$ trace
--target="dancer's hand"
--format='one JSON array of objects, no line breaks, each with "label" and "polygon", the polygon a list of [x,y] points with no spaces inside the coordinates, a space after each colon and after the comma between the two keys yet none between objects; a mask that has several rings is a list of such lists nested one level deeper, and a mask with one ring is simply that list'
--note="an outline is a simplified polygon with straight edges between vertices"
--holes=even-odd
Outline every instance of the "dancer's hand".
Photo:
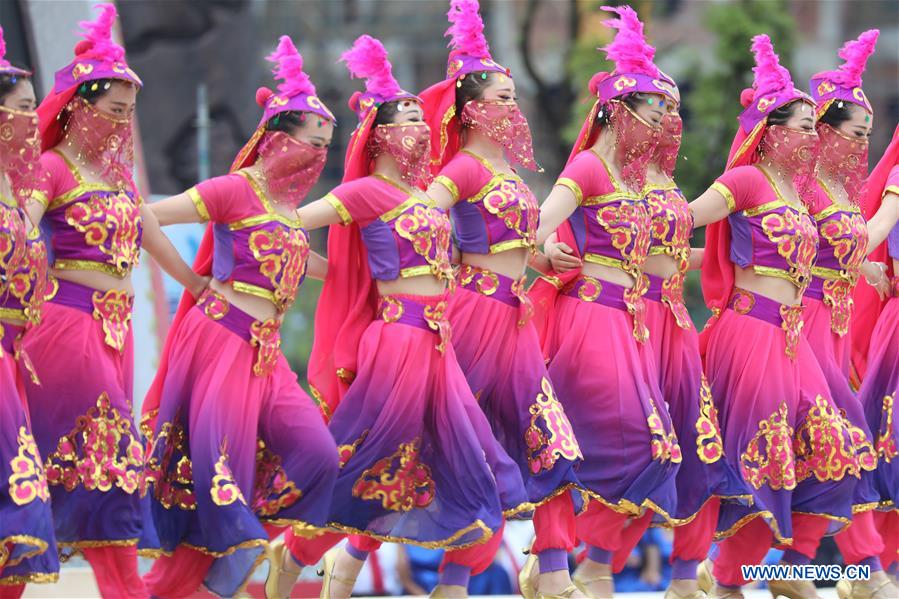
[{"label": "dancer's hand", "polygon": [[878,262],[865,261],[860,268],[860,272],[864,275],[865,279],[877,292],[881,300],[886,299],[890,292],[890,284],[885,272],[887,268],[885,264]]},{"label": "dancer's hand", "polygon": [[203,276],[197,275],[187,291],[196,299],[207,289],[211,280],[211,276]]},{"label": "dancer's hand", "polygon": [[563,273],[570,270],[581,267],[582,263],[580,259],[573,255],[573,249],[563,242],[555,243],[548,241],[544,244],[544,252],[551,264],[554,270],[558,273]]}]

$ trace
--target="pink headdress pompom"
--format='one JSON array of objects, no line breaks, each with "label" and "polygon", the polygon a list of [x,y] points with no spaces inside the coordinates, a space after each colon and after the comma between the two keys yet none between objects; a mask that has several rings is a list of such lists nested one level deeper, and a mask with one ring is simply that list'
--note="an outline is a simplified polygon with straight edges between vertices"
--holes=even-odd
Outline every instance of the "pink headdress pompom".
[{"label": "pink headdress pompom", "polygon": [[118,16],[115,6],[109,2],[95,6],[100,9],[100,13],[95,21],[83,21],[78,23],[82,31],[83,40],[76,45],[74,51],[76,56],[104,61],[109,63],[124,62],[125,58],[125,50],[113,40],[112,31]]},{"label": "pink headdress pompom", "polygon": [[4,33],[2,27],[0,27],[0,66],[7,66],[11,63],[5,58],[6,56],[6,46]]},{"label": "pink headdress pompom", "polygon": [[279,43],[275,52],[267,57],[269,61],[275,63],[273,73],[276,79],[280,79],[282,83],[278,84],[277,88],[280,93],[287,96],[294,96],[299,94],[316,95],[316,90],[310,78],[303,70],[303,58],[289,36],[284,35],[279,38]]},{"label": "pink headdress pompom", "polygon": [[741,93],[740,97],[740,101],[741,105],[745,108],[749,106],[752,102],[755,96],[755,90],[752,88],[745,88]]},{"label": "pink headdress pompom", "polygon": [[600,83],[612,75],[608,72],[604,71],[601,71],[594,74],[591,78],[588,84],[588,88],[591,94],[595,96],[599,94],[599,87]]},{"label": "pink headdress pompom", "polygon": [[346,62],[347,67],[353,77],[365,79],[366,90],[368,94],[384,98],[394,97],[403,93],[398,83],[392,74],[392,66],[388,59],[388,54],[381,42],[368,35],[362,35],[354,43],[351,49],[342,54],[340,60]]},{"label": "pink headdress pompom", "polygon": [[839,66],[837,70],[826,74],[826,78],[839,85],[850,88],[862,86],[862,75],[865,70],[868,58],[873,54],[880,32],[875,28],[862,33],[856,40],[849,41],[838,51],[838,56],[844,60],[843,64]]},{"label": "pink headdress pompom", "polygon": [[479,12],[479,2],[475,0],[451,0],[451,5],[447,17],[451,24],[445,34],[451,37],[449,45],[452,49],[451,57],[456,53],[479,58],[490,58],[489,46],[483,32],[484,24]]},{"label": "pink headdress pompom", "polygon": [[646,42],[643,31],[643,25],[635,11],[629,6],[616,7],[605,6],[601,9],[617,13],[620,18],[603,20],[604,25],[618,30],[614,40],[602,49],[606,52],[607,58],[616,64],[615,73],[643,74],[652,77],[659,77],[659,70],[653,62],[655,48]]},{"label": "pink headdress pompom", "polygon": [[792,90],[794,86],[791,76],[788,70],[780,64],[778,55],[774,51],[773,45],[768,35],[762,34],[752,37],[752,48],[756,65],[753,69],[755,75],[753,87],[756,91],[755,96],[761,96],[781,90]]}]

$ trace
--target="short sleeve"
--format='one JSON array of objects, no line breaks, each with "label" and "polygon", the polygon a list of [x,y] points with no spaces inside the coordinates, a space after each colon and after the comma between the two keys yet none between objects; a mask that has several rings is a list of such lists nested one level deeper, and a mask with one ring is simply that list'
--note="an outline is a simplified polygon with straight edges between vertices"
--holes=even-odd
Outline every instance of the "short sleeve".
[{"label": "short sleeve", "polygon": [[470,155],[460,152],[442,168],[434,181],[445,187],[453,197],[454,202],[474,196],[490,178],[489,171]]},{"label": "short sleeve", "polygon": [[376,200],[377,190],[372,186],[370,181],[367,177],[343,183],[330,191],[323,199],[329,203],[336,211],[340,217],[342,224],[356,223],[364,227],[380,215],[372,207]]},{"label": "short sleeve", "polygon": [[186,191],[187,195],[192,201],[198,213],[203,220],[222,223],[229,223],[241,219],[247,203],[242,201],[248,190],[248,183],[241,177],[233,174],[213,178],[202,182]]},{"label": "short sleeve", "polygon": [[895,165],[891,170],[887,179],[886,185],[883,194],[884,196],[890,193],[894,194],[899,195],[899,165]]},{"label": "short sleeve", "polygon": [[573,193],[577,200],[578,205],[582,204],[585,198],[593,197],[608,194],[614,190],[604,167],[598,158],[587,149],[580,153],[565,167],[556,181],[554,185],[565,187]]},{"label": "short sleeve", "polygon": [[730,212],[737,212],[752,207],[753,198],[761,193],[759,177],[763,177],[755,167],[749,166],[741,166],[725,172],[710,187],[725,197]]},{"label": "short sleeve", "polygon": [[53,151],[43,152],[40,158],[39,173],[37,183],[32,193],[32,199],[41,205],[46,209],[53,200],[78,185],[62,158]]}]

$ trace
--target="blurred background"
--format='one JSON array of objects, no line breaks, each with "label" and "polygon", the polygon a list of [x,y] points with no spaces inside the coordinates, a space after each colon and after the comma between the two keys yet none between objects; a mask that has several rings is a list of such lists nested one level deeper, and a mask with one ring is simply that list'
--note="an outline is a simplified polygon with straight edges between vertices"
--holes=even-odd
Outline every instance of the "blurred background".
[{"label": "blurred background", "polygon": [[[280,34],[291,34],[303,55],[306,69],[339,122],[325,172],[309,199],[319,197],[340,181],[346,142],[356,122],[345,101],[362,83],[350,80],[338,57],[363,32],[380,38],[389,51],[397,79],[407,90],[418,91],[445,77],[447,0],[119,0],[120,32],[131,66],[146,83],[137,102],[142,156],[139,173],[145,194],[155,199],[183,191],[202,179],[225,173],[236,153],[256,127],[261,113],[253,98],[259,85],[273,86],[266,55],[273,51]],[[649,40],[657,48],[656,63],[680,84],[685,135],[675,177],[689,200],[698,196],[721,172],[735,130],[741,90],[751,84],[750,36],[767,32],[801,89],[814,73],[838,66],[837,49],[847,40],[874,26],[882,30],[877,49],[864,74],[865,90],[876,111],[870,155],[872,167],[887,144],[899,118],[899,0],[634,0],[631,4],[644,20]],[[611,68],[596,49],[612,39],[602,4],[624,4],[613,0],[480,0],[493,57],[512,71],[522,106],[534,132],[536,155],[546,172],[522,174],[539,198],[546,197],[589,107],[585,86],[594,72]],[[77,21],[94,17],[93,0],[0,0],[0,17],[8,47],[7,58],[33,68],[39,98],[51,90],[54,71],[70,61],[77,38]],[[181,291],[145,257],[136,279],[139,289],[135,329],[138,347],[135,398],[138,405],[155,370],[158,350]],[[304,384],[319,282],[307,281],[282,330],[284,352]],[[655,588],[664,588],[662,568],[665,538],[656,538],[635,559],[635,578]],[[190,262],[204,228],[199,225],[171,229],[172,238]],[[698,328],[707,318],[696,276],[690,276],[688,304]],[[384,559],[427,563],[430,557],[402,554]],[[325,232],[315,232],[316,250],[326,252]],[[427,576],[413,588],[401,580],[392,589],[424,588]],[[700,230],[693,245],[704,243]]]}]

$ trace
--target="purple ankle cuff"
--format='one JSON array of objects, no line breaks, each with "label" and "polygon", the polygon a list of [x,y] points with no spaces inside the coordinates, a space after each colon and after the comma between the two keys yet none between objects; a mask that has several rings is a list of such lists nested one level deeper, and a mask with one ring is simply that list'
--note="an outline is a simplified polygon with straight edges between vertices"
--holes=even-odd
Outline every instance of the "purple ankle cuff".
[{"label": "purple ankle cuff", "polygon": [[672,572],[671,577],[675,580],[695,580],[697,577],[697,569],[699,564],[699,560],[683,560],[678,558],[672,559]]},{"label": "purple ankle cuff", "polygon": [[368,558],[369,552],[354,547],[351,543],[347,543],[345,546],[347,553],[357,560],[364,561]]},{"label": "purple ankle cuff", "polygon": [[588,546],[587,558],[595,562],[603,564],[611,564],[612,558],[612,552],[595,546]]},{"label": "purple ankle cuff", "polygon": [[439,584],[443,585],[462,586],[467,588],[471,572],[469,567],[450,562],[445,564],[444,568],[439,577]]},{"label": "purple ankle cuff", "polygon": [[811,563],[812,559],[810,557],[791,549],[786,549],[783,554],[782,561],[791,565],[807,565]]},{"label": "purple ankle cuff", "polygon": [[864,559],[859,562],[859,565],[865,565],[870,567],[871,572],[875,572],[882,571],[883,569],[881,562],[878,556],[873,556]]},{"label": "purple ankle cuff", "polygon": [[555,571],[568,570],[568,552],[564,549],[546,549],[537,554],[539,565],[539,570],[541,574],[547,573]]}]

